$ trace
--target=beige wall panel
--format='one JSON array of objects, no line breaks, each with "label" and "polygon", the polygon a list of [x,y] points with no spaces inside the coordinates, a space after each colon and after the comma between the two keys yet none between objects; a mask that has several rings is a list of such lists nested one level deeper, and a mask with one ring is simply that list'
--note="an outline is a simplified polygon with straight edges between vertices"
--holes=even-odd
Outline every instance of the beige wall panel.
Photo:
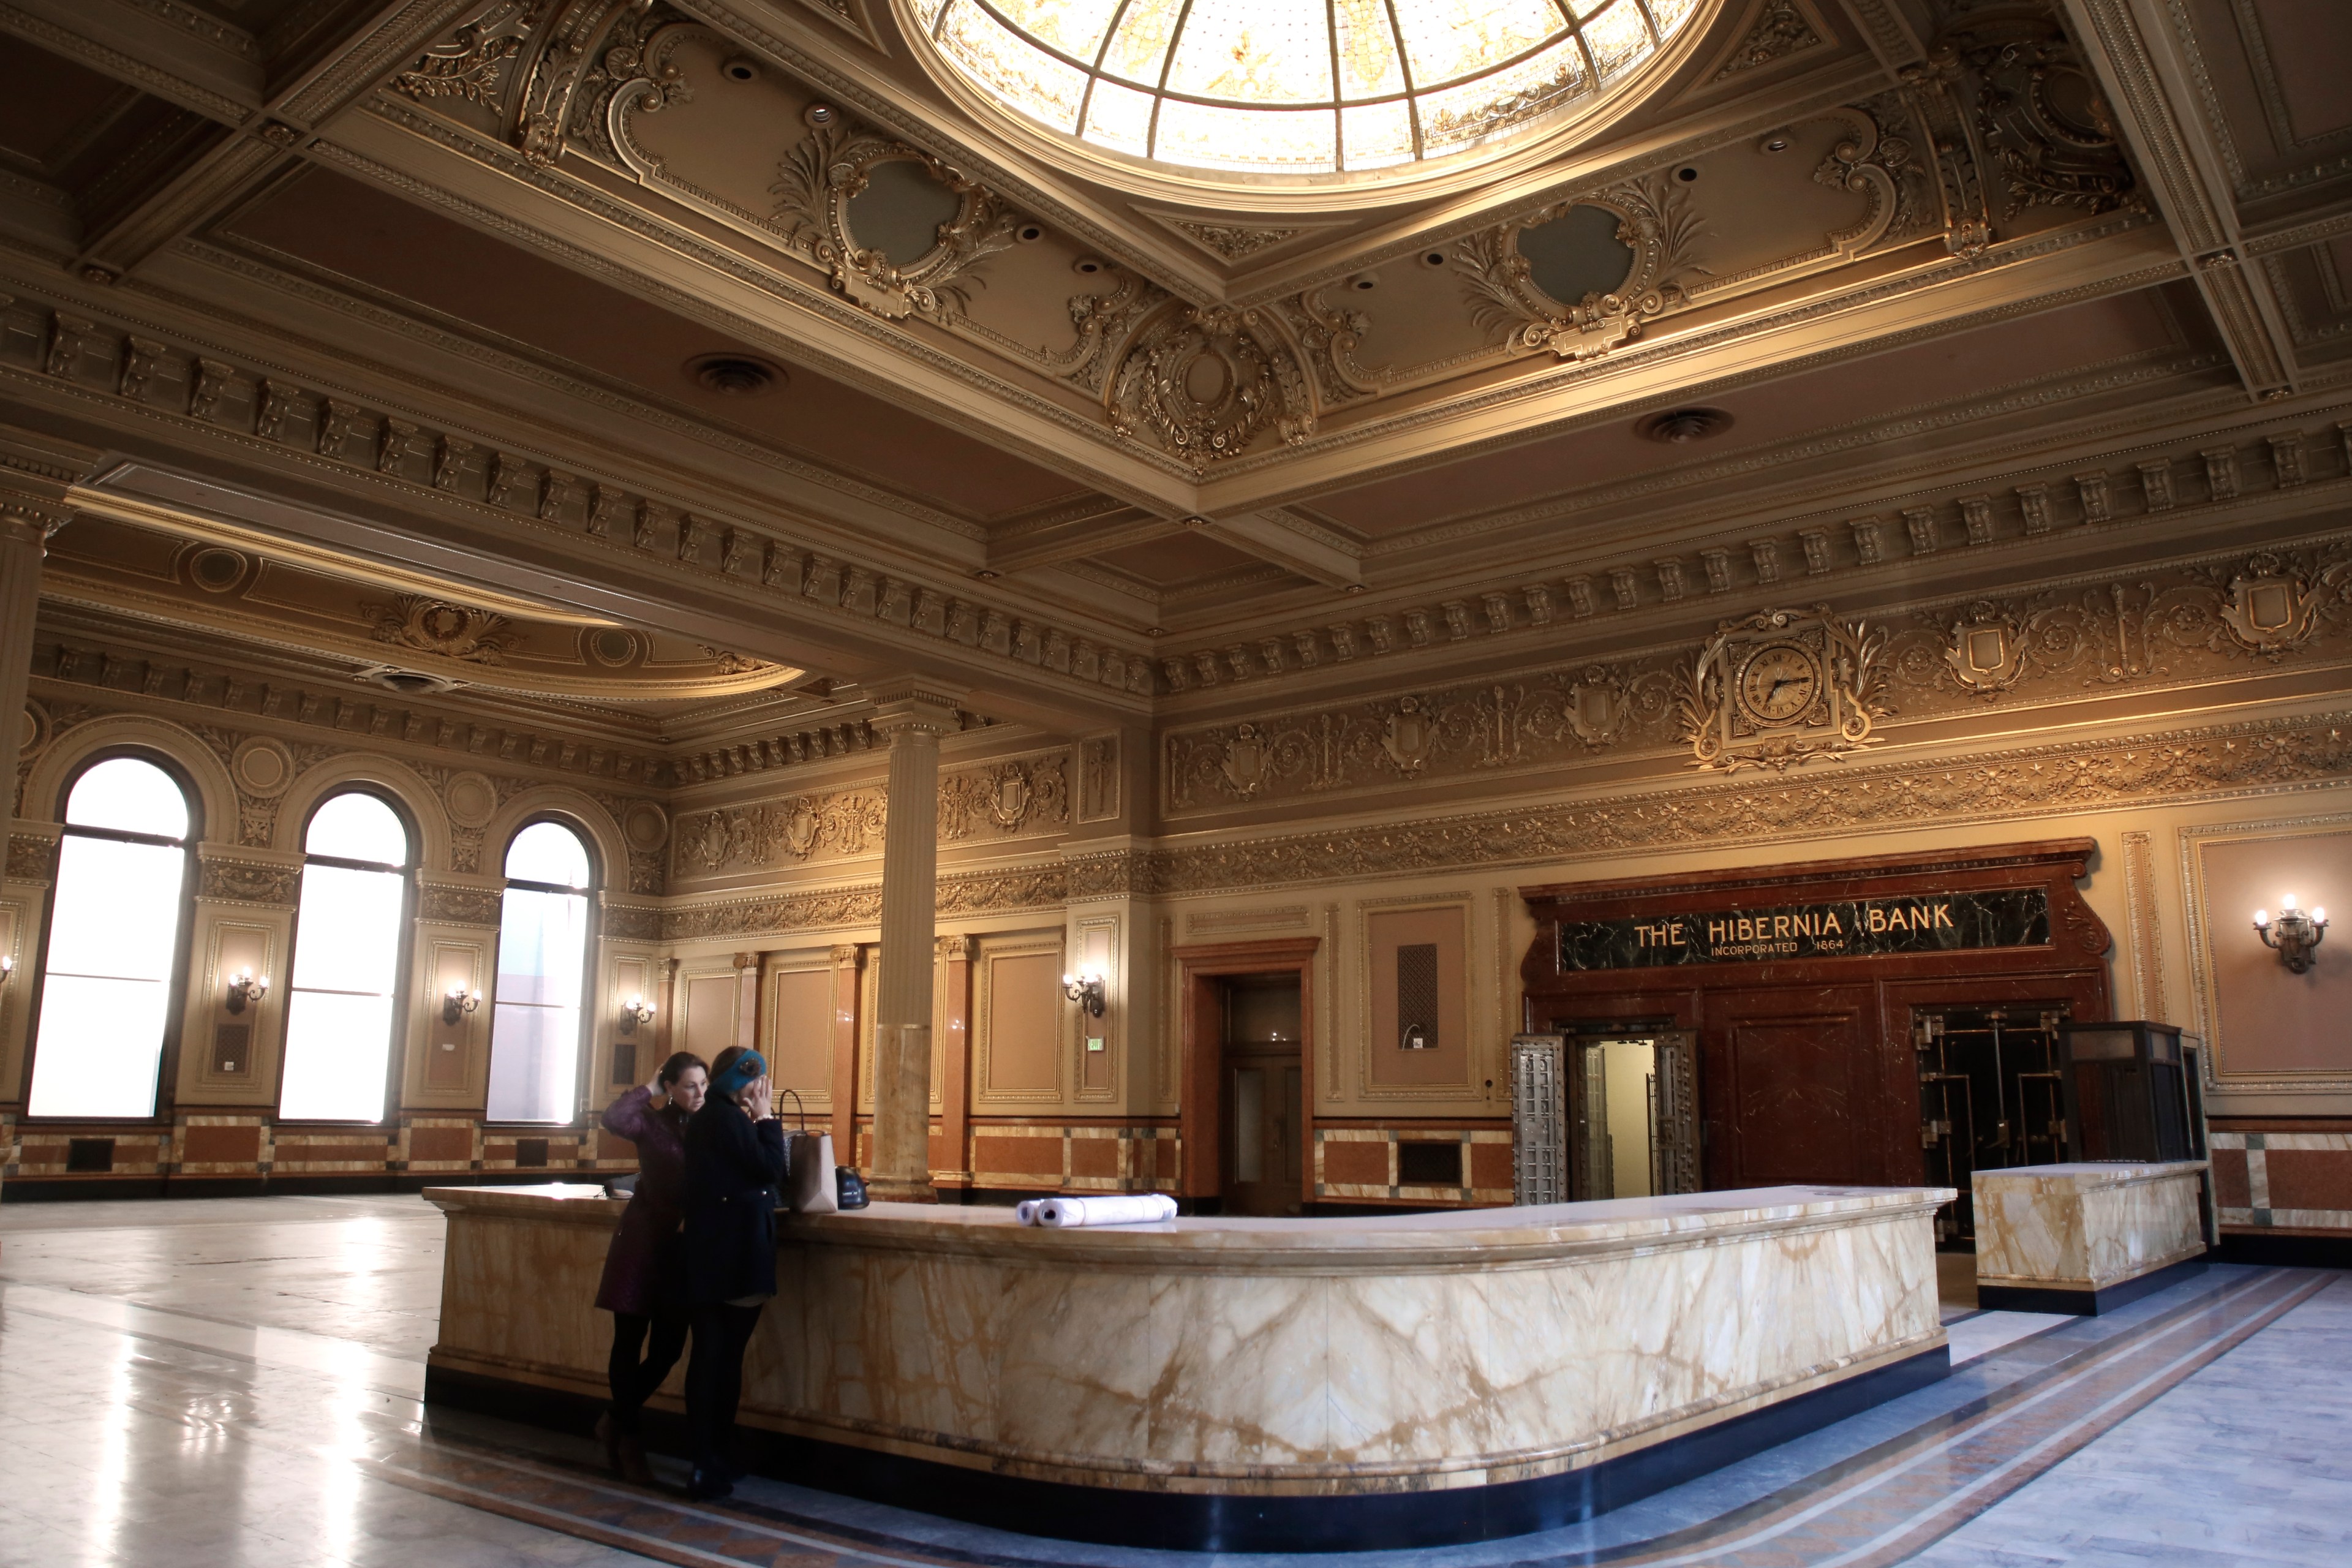
[{"label": "beige wall panel", "polygon": [[[291,910],[199,900],[190,944],[191,968],[184,1005],[177,1078],[177,1098],[184,1103],[205,1105],[275,1105],[280,1076],[289,980],[285,969],[294,916]],[[265,998],[233,1015],[226,1006],[226,976],[246,969],[269,983]]]},{"label": "beige wall panel", "polygon": [[828,954],[822,949],[808,956],[808,967],[782,969],[772,973],[762,1042],[776,1086],[795,1090],[812,1113],[831,1110],[832,1093],[835,977]]},{"label": "beige wall panel", "polygon": [[[1437,907],[1368,910],[1365,917],[1369,1028],[1362,1041],[1362,1083],[1368,1096],[1396,1089],[1469,1088],[1473,1054],[1466,1002],[1468,952],[1466,904],[1454,903]],[[1418,1022],[1434,1040],[1428,1049],[1404,1049],[1400,1043],[1404,1028]],[[1413,1018],[1400,1011],[1407,988],[1416,993]]]},{"label": "beige wall panel", "polygon": [[[420,924],[412,963],[408,1016],[408,1052],[404,1072],[404,1103],[422,1110],[479,1110],[485,1103],[491,1005],[487,994],[497,934],[495,929]],[[472,1014],[460,1013],[454,1024],[443,1021],[443,997],[456,984],[486,993],[482,1006]]]},{"label": "beige wall panel", "polygon": [[735,1043],[739,1020],[740,984],[732,968],[715,973],[687,974],[679,984],[681,1016],[678,1028],[673,1037],[677,1048],[688,1050],[712,1062],[719,1052]]},{"label": "beige wall panel", "polygon": [[979,1107],[1060,1101],[1063,1092],[1060,1050],[1066,1002],[1060,984],[1062,952],[1059,932],[1047,943],[1024,940],[983,946],[976,978],[975,1103]]},{"label": "beige wall panel", "polygon": [[2294,894],[2303,907],[2352,912],[2352,822],[2310,829],[2192,836],[2192,886],[2203,946],[2206,1027],[2210,1031],[2219,1081],[2301,1079],[2338,1087],[2352,1078],[2352,965],[2334,931],[2323,942],[2310,972],[2294,975],[2250,927],[2253,910],[2280,910],[2283,894]]}]

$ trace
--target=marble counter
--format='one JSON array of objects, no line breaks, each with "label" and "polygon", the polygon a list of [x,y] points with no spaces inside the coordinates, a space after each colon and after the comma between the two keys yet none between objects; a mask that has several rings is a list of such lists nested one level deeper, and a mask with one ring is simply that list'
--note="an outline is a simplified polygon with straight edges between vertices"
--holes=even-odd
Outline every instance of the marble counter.
[{"label": "marble counter", "polygon": [[2133,1300],[2201,1267],[2207,1247],[2200,1204],[2204,1161],[2148,1163],[2112,1163],[2055,1164],[1979,1171],[1972,1175],[1979,1305],[1985,1309],[2095,1314]]},{"label": "marble counter", "polygon": [[[1931,1220],[1948,1190],[1788,1187],[1585,1204],[1339,1219],[1184,1218],[1147,1226],[1067,1230],[1019,1227],[1007,1209],[878,1204],[865,1212],[791,1219],[779,1237],[780,1285],[746,1360],[744,1426],[801,1444],[794,1459],[859,1490],[847,1449],[908,1482],[865,1489],[950,1512],[972,1473],[1070,1513],[1080,1489],[1139,1519],[1176,1499],[1267,1520],[1307,1518],[1292,1502],[1454,1495],[1417,1539],[1456,1539],[1585,1515],[1736,1456],[1731,1428],[1773,1442],[1945,1372]],[[609,1321],[589,1305],[618,1202],[589,1187],[430,1189],[450,1221],[441,1332],[430,1363],[444,1396],[503,1386],[600,1398]],[[1227,1544],[1328,1539],[1315,1531],[1234,1535],[1230,1519],[1202,1538]],[[1066,1518],[1066,1533],[1108,1538]]]}]

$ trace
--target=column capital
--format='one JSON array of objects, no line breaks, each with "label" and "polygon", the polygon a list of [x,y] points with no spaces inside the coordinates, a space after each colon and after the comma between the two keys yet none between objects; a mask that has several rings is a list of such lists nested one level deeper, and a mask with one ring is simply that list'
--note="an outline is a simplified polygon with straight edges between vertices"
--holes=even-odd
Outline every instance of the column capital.
[{"label": "column capital", "polygon": [[13,542],[40,546],[72,520],[72,513],[64,508],[33,500],[17,495],[0,491],[0,536]]},{"label": "column capital", "polygon": [[960,725],[959,713],[966,693],[958,688],[908,674],[865,684],[865,693],[877,708],[871,723],[877,733],[893,738],[901,733],[921,733],[934,736],[955,732]]},{"label": "column capital", "polygon": [[935,946],[938,957],[948,962],[968,962],[973,956],[975,940],[967,933],[937,937]]}]

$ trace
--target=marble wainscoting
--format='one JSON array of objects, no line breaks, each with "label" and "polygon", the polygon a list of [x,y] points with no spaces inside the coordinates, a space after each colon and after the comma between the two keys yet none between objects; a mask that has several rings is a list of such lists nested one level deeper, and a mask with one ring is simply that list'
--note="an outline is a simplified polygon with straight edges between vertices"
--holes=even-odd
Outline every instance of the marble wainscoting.
[{"label": "marble wainscoting", "polygon": [[2097,1314],[2203,1268],[2208,1246],[2200,1201],[2206,1163],[2196,1162],[2070,1163],[1979,1171],[1973,1176],[1979,1304],[1984,1310]]},{"label": "marble wainscoting", "polygon": [[[964,1518],[1013,1515],[1030,1531],[1246,1550],[1361,1542],[1401,1544],[1507,1534],[1585,1517],[1933,1380],[1948,1368],[1936,1289],[1931,1217],[1948,1190],[1788,1187],[1578,1205],[1321,1220],[1181,1219],[1160,1226],[1059,1231],[1018,1227],[1008,1210],[878,1204],[860,1213],[793,1219],[780,1240],[780,1287],[747,1356],[741,1421],[792,1478]],[[433,1189],[451,1222],[441,1337],[431,1356],[436,1397],[477,1404],[526,1390],[599,1397],[607,1321],[588,1306],[616,1203],[583,1189]]]}]

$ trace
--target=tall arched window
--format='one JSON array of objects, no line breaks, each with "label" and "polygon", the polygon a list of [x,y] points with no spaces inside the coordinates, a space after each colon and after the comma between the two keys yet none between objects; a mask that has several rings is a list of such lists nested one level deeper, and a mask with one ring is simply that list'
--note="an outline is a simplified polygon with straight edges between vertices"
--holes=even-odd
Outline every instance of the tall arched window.
[{"label": "tall arched window", "polygon": [[280,1113],[286,1119],[380,1121],[383,1116],[411,848],[410,832],[392,807],[374,795],[355,791],[331,796],[314,813],[304,837],[305,858],[294,942]]},{"label": "tall arched window", "polygon": [[175,988],[192,833],[190,800],[180,784],[155,763],[131,755],[102,760],[81,773],[68,793],[45,956],[28,1113],[35,1116],[142,1118],[154,1114],[162,1056]]},{"label": "tall arched window", "polygon": [[579,1062],[588,941],[590,858],[580,835],[559,822],[544,820],[527,825],[511,841],[505,861],[505,888],[493,1005],[492,1046],[487,1111],[490,1121],[563,1122],[572,1120]]}]

